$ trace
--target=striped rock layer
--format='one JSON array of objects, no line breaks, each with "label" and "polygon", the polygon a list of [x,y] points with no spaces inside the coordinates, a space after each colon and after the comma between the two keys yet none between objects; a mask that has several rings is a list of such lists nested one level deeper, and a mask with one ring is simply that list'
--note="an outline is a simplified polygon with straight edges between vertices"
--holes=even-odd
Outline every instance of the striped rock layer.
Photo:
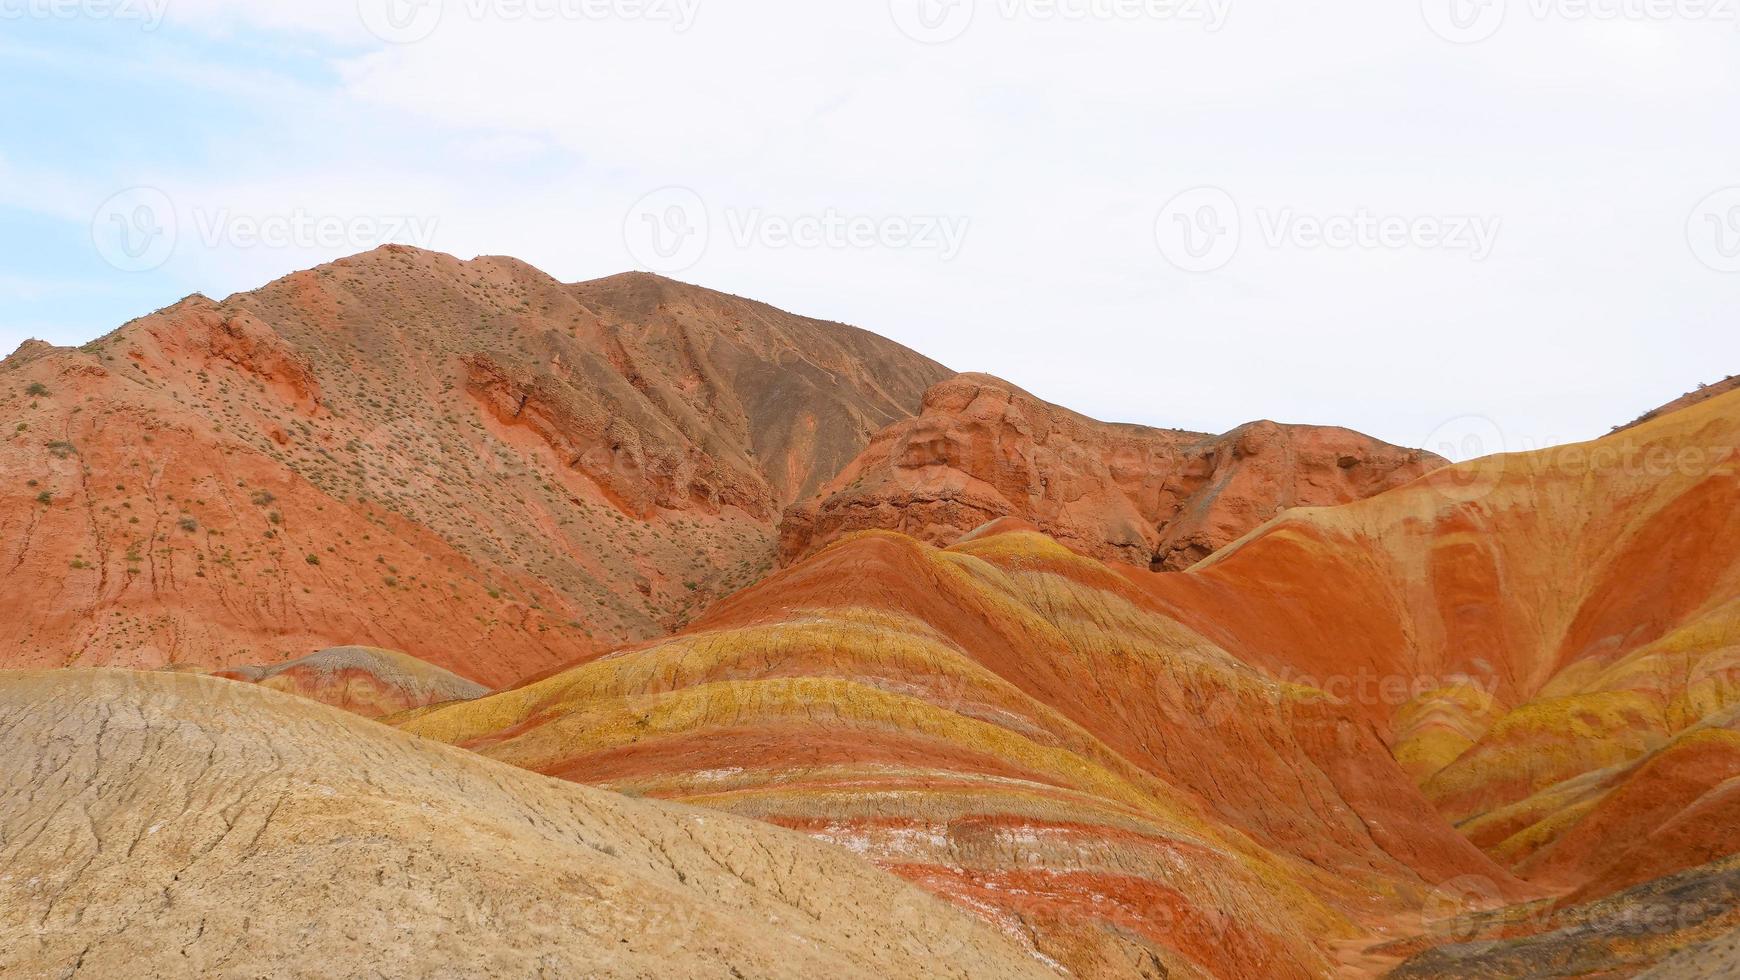
[{"label": "striped rock layer", "polygon": [[858,534],[718,606],[683,636],[598,658],[513,691],[398,717],[402,727],[526,768],[627,793],[695,803],[797,829],[835,843],[996,922],[1013,938],[1079,976],[1318,976],[1335,967],[1336,942],[1365,935],[1371,923],[1415,908],[1439,881],[1473,873],[1501,881],[1513,897],[1526,891],[1439,818],[1389,755],[1373,725],[1314,689],[1275,682],[1172,618],[1124,576],[1009,521],[944,551],[895,533]]},{"label": "striped rock layer", "polygon": [[1184,575],[1132,578],[1177,618],[1276,677],[1333,690],[1378,729],[1436,809],[1490,854],[1526,878],[1583,901],[1740,851],[1740,722],[1740,391],[1699,400],[1592,443],[1490,458],[1442,470],[1397,491],[1341,507],[1291,512]]},{"label": "striped rock layer", "polygon": [[[1740,393],[1707,400],[1588,445],[1461,464],[1360,503],[1290,511],[1185,574],[1157,574],[1079,556],[1018,521],[999,521],[943,551],[892,532],[853,535],[715,608],[682,636],[614,653],[499,695],[400,717],[408,728],[538,771],[635,793],[691,801],[795,828],[842,845],[995,921],[1039,953],[1082,975],[1140,975],[1143,968],[1220,976],[1303,975],[1376,969],[1386,960],[1350,958],[1348,949],[1423,930],[1469,880],[1485,906],[1537,897],[1551,909],[1594,907],[1738,851],[1734,674],[1740,571]],[[1626,961],[1638,969],[1709,932],[1652,933],[1652,944],[1585,928],[1530,949],[1650,949]]]}]

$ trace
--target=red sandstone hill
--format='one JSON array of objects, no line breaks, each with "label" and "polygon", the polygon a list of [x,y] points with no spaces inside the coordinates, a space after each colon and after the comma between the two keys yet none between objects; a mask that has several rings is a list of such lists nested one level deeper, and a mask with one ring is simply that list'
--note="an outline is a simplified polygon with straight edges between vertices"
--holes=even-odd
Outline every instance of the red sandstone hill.
[{"label": "red sandstone hill", "polygon": [[[1695,401],[1592,443],[1462,463],[1365,502],[1285,514],[1183,575],[1132,577],[1164,608],[1238,657],[1284,680],[1336,691],[1373,724],[1437,810],[1500,863],[1572,904],[1605,901],[1623,889],[1692,870],[1740,850],[1740,391]],[[1696,935],[1659,931],[1590,960],[1608,970],[1640,962]],[[1561,938],[1527,945],[1531,956],[1554,956]]]},{"label": "red sandstone hill", "polygon": [[1002,517],[1020,517],[1075,550],[1105,560],[1170,571],[1186,568],[1288,508],[1349,502],[1400,486],[1446,463],[1432,453],[1395,447],[1347,429],[1255,422],[1221,436],[1096,421],[1049,403],[990,375],[963,374],[929,389],[918,417],[899,421],[877,434],[861,455],[814,498],[788,511],[781,528],[781,559],[788,563],[813,553],[845,533],[869,529],[897,530],[945,546],[975,527]]},{"label": "red sandstone hill", "polygon": [[[1095,562],[1006,517],[942,550],[890,531],[851,534],[715,608],[677,637],[618,651],[517,689],[398,718],[406,727],[540,772],[760,818],[838,843],[983,916],[1075,975],[1293,976],[1399,968],[1399,976],[1627,976],[1740,923],[1740,555],[1740,391],[1704,401],[1592,444],[1459,464],[1358,503],[1289,511],[1181,575]],[[1462,924],[1438,918],[1531,895],[1544,896]]]},{"label": "red sandstone hill", "polygon": [[[857,975],[1062,973],[1081,977],[1621,976],[1731,960],[1740,895],[1740,391],[1700,393],[1594,443],[1452,465],[1340,430],[1254,424],[1222,437],[1095,423],[985,376],[960,376],[872,335],[645,275],[563,286],[516,262],[384,248],[220,302],[194,297],[74,352],[31,342],[0,365],[0,666],[173,665],[214,678],[56,671],[0,677],[0,699],[43,764],[7,769],[16,821],[65,847],[16,846],[13,905],[36,910],[5,949],[30,969],[181,955],[86,908],[156,908],[174,885],[182,952],[232,956],[239,931],[260,970],[314,938],[319,962],[511,964],[635,976],[675,955],[696,971],[802,975],[836,959]],[[726,813],[587,795],[261,689],[301,694],[546,775]],[[390,811],[421,821],[409,837],[326,833]],[[250,930],[232,920],[284,905],[294,929]],[[408,923],[436,937],[439,952],[382,946]],[[845,855],[850,852],[980,919],[978,926]],[[190,810],[178,785],[191,779],[235,806]],[[561,895],[558,924],[512,896]],[[219,855],[189,880],[183,844]],[[835,844],[826,850],[740,816]],[[362,840],[354,861],[320,857]]]},{"label": "red sandstone hill", "polygon": [[771,563],[776,518],[851,460],[874,432],[917,409],[923,390],[950,373],[926,358],[866,332],[640,273],[568,286],[510,258],[459,259],[395,245],[295,275],[217,303],[197,295],[73,351],[31,341],[0,365],[0,560],[8,586],[0,600],[0,665],[224,666],[284,661],[322,648],[355,643],[401,650],[494,688],[596,649],[664,633],[708,600],[755,582]]},{"label": "red sandstone hill", "polygon": [[1341,943],[1391,935],[1394,920],[1412,923],[1439,883],[1471,875],[1496,883],[1494,897],[1531,895],[1436,814],[1358,712],[1317,690],[1276,682],[1176,620],[1127,578],[1009,519],[944,550],[889,531],[855,534],[717,606],[677,637],[618,651],[517,689],[396,718],[408,730],[540,772],[641,796],[678,800],[775,823],[835,843],[993,922],[1037,956],[1078,977],[1315,977],[1336,969]]},{"label": "red sandstone hill", "polygon": [[1700,384],[1693,390],[1680,397],[1644,414],[1632,422],[1622,426],[1615,426],[1616,431],[1632,428],[1659,417],[1692,406],[1735,390],[1740,390],[1740,375],[1728,375],[1722,380],[1708,384]]}]

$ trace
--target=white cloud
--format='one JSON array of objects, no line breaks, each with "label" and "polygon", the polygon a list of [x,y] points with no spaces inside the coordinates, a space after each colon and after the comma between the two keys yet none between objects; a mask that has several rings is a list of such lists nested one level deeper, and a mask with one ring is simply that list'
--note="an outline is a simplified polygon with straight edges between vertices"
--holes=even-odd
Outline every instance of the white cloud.
[{"label": "white cloud", "polygon": [[[459,254],[514,253],[566,279],[608,274],[633,263],[621,227],[631,202],[666,184],[693,188],[712,209],[800,218],[833,210],[870,219],[942,214],[971,220],[964,250],[953,262],[920,250],[736,247],[720,233],[685,278],[880,330],[962,369],[989,369],[1072,407],[1103,417],[1221,429],[1255,416],[1346,424],[1415,443],[1446,419],[1482,411],[1531,442],[1589,436],[1740,362],[1731,311],[1738,281],[1699,267],[1685,241],[1688,210],[1716,188],[1740,183],[1734,25],[1575,22],[1516,13],[1490,41],[1455,46],[1432,34],[1417,2],[1365,0],[1330,6],[1235,0],[1222,30],[1163,20],[1067,22],[998,14],[1006,0],[979,0],[973,26],[951,44],[921,45],[899,34],[884,2],[702,1],[688,30],[651,19],[515,19],[495,0],[473,19],[469,0],[446,0],[438,28],[417,43],[388,44],[364,31],[355,0],[290,4],[176,0],[169,23],[257,43],[265,36],[320,51],[331,85],[220,64],[177,65],[185,85],[242,92],[271,109],[257,129],[216,135],[204,164],[146,175],[188,206],[269,215],[300,207],[331,215],[428,214],[440,221],[435,246]],[[1171,268],[1153,243],[1155,214],[1179,190],[1222,186],[1244,207],[1330,219],[1366,211],[1410,218],[1474,215],[1503,219],[1494,254],[1483,262],[1445,250],[1266,247],[1249,234],[1233,264],[1207,275]],[[180,254],[170,271],[222,293],[332,256],[325,249],[200,249]],[[34,167],[27,198],[61,203],[78,195]]]}]

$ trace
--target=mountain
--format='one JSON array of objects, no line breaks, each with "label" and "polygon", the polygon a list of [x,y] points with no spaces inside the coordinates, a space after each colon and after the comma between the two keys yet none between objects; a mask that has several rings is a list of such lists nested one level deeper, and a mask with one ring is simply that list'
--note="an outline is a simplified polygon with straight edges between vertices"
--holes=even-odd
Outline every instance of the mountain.
[{"label": "mountain", "polygon": [[[1637,970],[1735,923],[1727,871],[1706,864],[1739,850],[1740,723],[1740,392],[1708,400],[1595,443],[1451,466],[1361,502],[1290,510],[1183,574],[1163,574],[1075,554],[1013,517],[991,523],[942,551],[898,532],[853,533],[715,608],[677,637],[618,651],[507,692],[416,714],[405,727],[542,773],[760,818],[832,841],[1024,934],[1034,950],[1079,975],[1127,975],[1130,961],[1220,976],[1283,976],[1378,968],[1410,956],[1405,973],[1467,956],[1434,921],[1464,903],[1505,906],[1501,963],[1564,963],[1567,949],[1604,970]],[[1653,916],[1682,889],[1715,895],[1697,918],[1643,934],[1615,908]]]},{"label": "mountain", "polygon": [[1614,427],[1616,432],[1635,427],[1658,417],[1692,406],[1735,390],[1740,390],[1740,376],[1730,375],[1719,381],[1709,384],[1700,384],[1693,390],[1680,397],[1644,414],[1634,421],[1623,426]]},{"label": "mountain", "polygon": [[765,824],[554,782],[271,690],[190,675],[99,670],[0,674],[0,867],[0,972],[8,976],[321,976],[854,977],[1053,977],[1052,972],[1013,949],[992,928],[841,852]]},{"label": "mountain", "polygon": [[752,583],[772,563],[777,517],[847,464],[880,428],[917,410],[923,391],[951,373],[928,359],[868,333],[641,273],[566,286],[511,258],[460,259],[391,245],[215,302],[196,295],[74,351],[31,341],[0,365],[0,564],[15,583],[0,600],[0,663],[12,666],[193,665],[210,668],[283,661],[326,647],[356,644],[396,649],[493,688],[606,647],[666,633],[711,599]]},{"label": "mountain", "polygon": [[1559,907],[1599,902],[1628,888],[1705,865],[1739,850],[1740,726],[1740,391],[1701,400],[1591,443],[1467,462],[1365,502],[1286,514],[1183,575],[1142,577],[1143,589],[1173,615],[1277,678],[1339,691],[1375,727],[1436,810],[1511,872],[1557,895]]},{"label": "mountain", "polygon": [[414,714],[403,727],[535,771],[628,793],[695,803],[805,831],[1003,924],[1041,956],[1080,976],[1321,976],[1336,963],[1330,942],[1365,936],[1378,920],[1416,910],[1439,881],[1480,874],[1517,898],[1533,894],[1438,818],[1368,723],[1319,691],[1270,679],[1164,613],[1124,575],[1009,519],[944,550],[886,531],[851,536],[719,605],[677,637],[616,652],[511,691]]},{"label": "mountain", "polygon": [[0,910],[0,972],[405,973],[1187,977],[1722,975],[1740,920],[1740,393],[1713,385],[1593,442],[1453,464],[1339,429],[1253,423],[1222,436],[1095,422],[985,375],[959,375],[875,336],[647,275],[562,285],[515,261],[384,248],[218,302],[195,296],[76,351],[28,342],[0,368],[0,748],[15,762],[0,778]]},{"label": "mountain", "polygon": [[1031,523],[1070,548],[1101,559],[1163,570],[1182,570],[1288,508],[1340,503],[1361,499],[1405,483],[1445,464],[1445,460],[1424,451],[1402,449],[1346,429],[1256,422],[1220,436],[1091,420],[987,375],[963,374],[930,388],[917,417],[900,421],[877,433],[865,450],[816,497],[788,511],[781,529],[781,559],[787,563],[813,553],[845,534],[866,529],[897,530],[944,546],[985,522],[1011,516]]}]

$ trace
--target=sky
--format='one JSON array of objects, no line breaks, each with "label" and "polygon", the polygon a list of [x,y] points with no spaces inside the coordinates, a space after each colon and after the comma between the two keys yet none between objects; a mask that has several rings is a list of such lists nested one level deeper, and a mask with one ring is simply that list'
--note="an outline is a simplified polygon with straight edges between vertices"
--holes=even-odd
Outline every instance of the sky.
[{"label": "sky", "polygon": [[1458,458],[1586,439],[1740,366],[1740,0],[827,0],[0,0],[0,355],[30,337],[77,345],[195,291],[218,298],[389,240],[461,255],[512,254],[567,282],[641,268],[876,331],[958,369],[995,373],[1045,398],[1102,419],[1221,432],[1253,419],[1342,425]]}]

